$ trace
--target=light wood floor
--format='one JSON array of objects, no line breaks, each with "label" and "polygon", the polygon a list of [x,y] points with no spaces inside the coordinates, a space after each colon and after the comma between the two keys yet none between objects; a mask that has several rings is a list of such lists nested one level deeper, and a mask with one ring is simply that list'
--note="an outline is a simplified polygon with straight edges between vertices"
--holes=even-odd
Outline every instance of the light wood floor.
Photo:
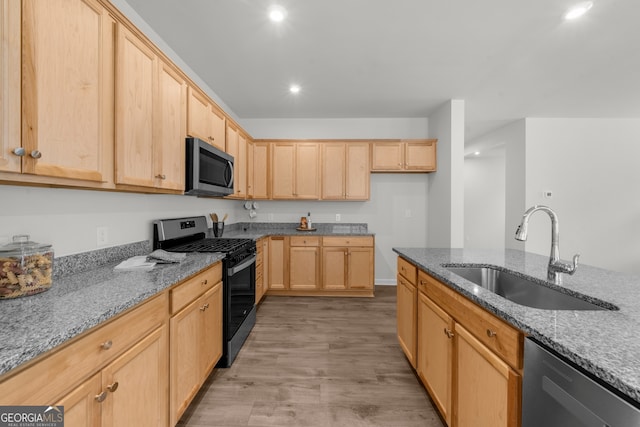
[{"label": "light wood floor", "polygon": [[231,368],[215,370],[179,423],[179,427],[222,426],[347,426],[440,427],[444,426],[397,343],[396,334],[395,296],[396,288],[391,286],[376,286],[376,298],[267,297],[258,308],[256,325]]}]

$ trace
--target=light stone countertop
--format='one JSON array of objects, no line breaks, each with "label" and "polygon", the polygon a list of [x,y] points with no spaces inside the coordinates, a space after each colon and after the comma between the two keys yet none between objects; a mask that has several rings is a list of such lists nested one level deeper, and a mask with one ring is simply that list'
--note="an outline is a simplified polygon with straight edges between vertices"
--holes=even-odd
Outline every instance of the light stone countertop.
[{"label": "light stone countertop", "polygon": [[563,275],[563,285],[569,292],[578,293],[613,304],[618,307],[619,311],[585,311],[536,309],[514,303],[459,276],[442,267],[443,264],[478,264],[495,265],[546,281],[548,257],[514,250],[432,249],[422,248],[393,248],[395,252],[442,282],[541,342],[637,402],[640,402],[640,277],[606,270],[581,264],[573,276]]},{"label": "light stone countertop", "polygon": [[36,295],[0,301],[0,374],[3,374],[71,339],[118,314],[158,294],[169,287],[193,275],[224,258],[224,254],[217,253],[209,254],[192,253],[179,264],[157,264],[149,271],[115,271],[114,267],[122,260],[133,254],[128,254],[117,261],[109,262],[99,267],[79,272],[68,271],[59,277],[54,273],[54,283],[48,291]]}]

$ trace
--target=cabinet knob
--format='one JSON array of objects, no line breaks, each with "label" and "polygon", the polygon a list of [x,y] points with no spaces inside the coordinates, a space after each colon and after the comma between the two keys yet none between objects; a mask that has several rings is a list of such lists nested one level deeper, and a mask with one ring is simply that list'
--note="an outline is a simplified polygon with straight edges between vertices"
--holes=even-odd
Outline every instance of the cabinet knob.
[{"label": "cabinet knob", "polygon": [[113,345],[112,340],[109,340],[101,344],[101,348],[104,350],[109,350],[112,346]]},{"label": "cabinet knob", "polygon": [[211,141],[214,141],[216,139],[214,137],[210,136],[207,138]]},{"label": "cabinet knob", "polygon": [[455,334],[449,329],[448,328],[444,328],[444,332],[446,336],[447,335],[448,338],[453,338]]},{"label": "cabinet knob", "polygon": [[107,389],[108,391],[113,393],[114,392],[118,389],[119,384],[117,381],[113,383],[112,384],[107,386]]},{"label": "cabinet knob", "polygon": [[486,332],[488,337],[493,337],[497,336],[497,332],[490,329],[487,329]]},{"label": "cabinet knob", "polygon": [[37,150],[33,150],[30,154],[31,157],[35,159],[38,159],[42,157],[42,153],[41,152]]},{"label": "cabinet knob", "polygon": [[204,311],[209,307],[209,303],[207,303],[203,305],[200,309],[200,311]]},{"label": "cabinet knob", "polygon": [[208,283],[208,279],[206,279],[200,284],[205,285],[209,284]]},{"label": "cabinet knob", "polygon": [[24,156],[26,153],[25,149],[22,147],[16,147],[12,152],[14,155],[19,156]]},{"label": "cabinet knob", "polygon": [[101,403],[105,400],[107,396],[107,392],[105,391],[103,391],[103,392],[95,396],[95,400],[100,403]]},{"label": "cabinet knob", "polygon": [[156,175],[156,178],[163,180],[164,180],[166,179],[166,175],[164,174],[160,174]]}]

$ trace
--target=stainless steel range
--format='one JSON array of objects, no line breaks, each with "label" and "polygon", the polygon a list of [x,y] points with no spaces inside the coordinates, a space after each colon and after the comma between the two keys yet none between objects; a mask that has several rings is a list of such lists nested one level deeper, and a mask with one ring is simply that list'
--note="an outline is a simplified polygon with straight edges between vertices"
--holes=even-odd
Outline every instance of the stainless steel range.
[{"label": "stainless steel range", "polygon": [[220,252],[225,253],[223,264],[223,356],[216,367],[228,367],[232,364],[256,321],[255,300],[255,276],[256,246],[254,240],[248,239],[210,238],[205,216],[191,217],[159,220],[154,222],[154,234],[153,243],[154,249],[161,249],[171,252]]}]

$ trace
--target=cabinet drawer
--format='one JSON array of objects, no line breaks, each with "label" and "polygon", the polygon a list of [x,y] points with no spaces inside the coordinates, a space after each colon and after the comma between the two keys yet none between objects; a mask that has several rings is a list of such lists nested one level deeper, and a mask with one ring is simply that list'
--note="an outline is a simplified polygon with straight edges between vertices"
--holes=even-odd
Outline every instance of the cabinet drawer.
[{"label": "cabinet drawer", "polygon": [[175,314],[192,301],[214,286],[214,285],[222,280],[222,262],[217,262],[213,266],[185,281],[171,289],[171,314]]},{"label": "cabinet drawer", "polygon": [[312,246],[310,247],[320,246],[320,237],[314,236],[290,236],[290,246]]},{"label": "cabinet drawer", "polygon": [[456,321],[463,326],[481,342],[514,368],[518,370],[522,368],[524,334],[520,331],[482,308],[463,296],[425,273],[420,272],[419,278],[426,284],[419,283],[419,289],[426,289],[426,294],[441,307],[452,315]]},{"label": "cabinet drawer", "polygon": [[369,236],[347,236],[335,237],[323,237],[323,246],[327,247],[373,247],[373,238]]},{"label": "cabinet drawer", "polygon": [[407,279],[411,284],[416,285],[417,269],[415,266],[404,259],[398,256],[397,263],[397,269],[398,273]]},{"label": "cabinet drawer", "polygon": [[27,367],[0,384],[0,394],[4,405],[18,405],[22,404],[41,405],[49,404],[60,398],[83,380],[130,347],[167,319],[168,306],[167,293],[165,292],[158,296],[125,313],[72,341],[58,350],[54,350],[51,354]]}]

